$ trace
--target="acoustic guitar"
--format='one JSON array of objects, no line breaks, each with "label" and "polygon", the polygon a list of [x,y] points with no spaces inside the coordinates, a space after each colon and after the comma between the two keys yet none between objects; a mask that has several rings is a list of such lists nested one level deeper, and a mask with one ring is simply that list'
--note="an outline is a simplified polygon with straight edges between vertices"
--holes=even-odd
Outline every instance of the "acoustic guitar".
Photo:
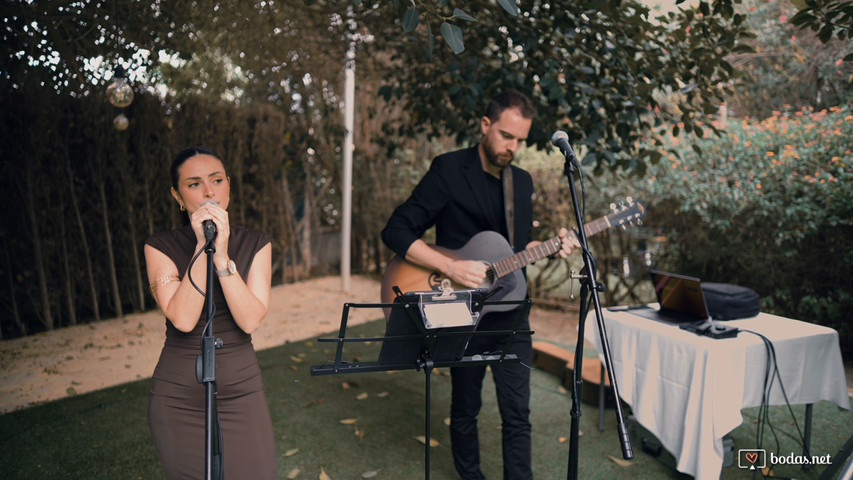
[{"label": "acoustic guitar", "polygon": [[[561,239],[556,236],[515,254],[508,241],[499,233],[492,231],[484,231],[474,236],[460,249],[450,249],[432,245],[431,247],[454,259],[463,260],[479,260],[489,265],[486,280],[478,287],[491,291],[499,287],[503,287],[488,299],[491,301],[519,301],[525,299],[527,292],[526,281],[521,269],[530,264],[561,251]],[[383,276],[381,286],[381,303],[392,303],[395,297],[394,286],[399,287],[402,292],[440,290],[441,281],[445,278],[442,273],[425,268],[395,256],[390,262]],[[584,230],[587,237],[617,226],[624,226],[646,216],[645,206],[629,197],[619,207],[613,206],[614,212],[584,225]],[[505,311],[517,308],[516,303],[502,305],[487,305],[483,308],[482,315],[496,311]],[[453,289],[467,288],[453,283]],[[385,308],[386,320],[390,314],[390,309]],[[577,236],[576,231],[569,231],[570,236]]]}]

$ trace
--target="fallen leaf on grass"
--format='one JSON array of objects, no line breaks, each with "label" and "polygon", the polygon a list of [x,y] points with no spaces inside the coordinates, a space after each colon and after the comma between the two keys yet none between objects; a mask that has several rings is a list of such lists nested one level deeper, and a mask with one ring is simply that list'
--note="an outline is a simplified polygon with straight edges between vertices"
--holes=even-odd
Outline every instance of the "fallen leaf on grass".
[{"label": "fallen leaf on grass", "polygon": [[383,398],[388,396],[389,394],[389,392],[385,391],[387,392],[382,392],[376,395],[380,398]]},{"label": "fallen leaf on grass", "polygon": [[363,400],[368,398],[368,393],[366,392],[364,392],[356,396],[357,401],[358,400]]},{"label": "fallen leaf on grass", "polygon": [[355,424],[358,420],[358,418],[346,418],[348,419],[343,419],[338,422],[341,424],[346,425],[350,425]]},{"label": "fallen leaf on grass", "polygon": [[608,455],[608,458],[615,463],[621,467],[627,467],[633,464],[632,463],[632,462],[628,460],[623,459]]},{"label": "fallen leaf on grass", "polygon": [[291,355],[290,358],[293,361],[297,363],[301,363],[303,360],[297,356]]},{"label": "fallen leaf on grass", "polygon": [[378,471],[366,471],[368,472],[364,472],[361,476],[361,478],[368,479],[376,477],[378,475]]},{"label": "fallen leaf on grass", "polygon": [[[420,443],[425,445],[426,444],[426,440],[425,436],[422,435],[413,437],[415,439]],[[430,441],[429,446],[432,447],[436,447],[440,445],[438,441],[430,437]]]},{"label": "fallen leaf on grass", "polygon": [[291,480],[297,478],[297,476],[301,473],[300,469],[296,468],[294,468],[288,473],[286,478]]},{"label": "fallen leaf on grass", "polygon": [[357,427],[354,429],[354,433],[357,438],[362,439],[365,437],[366,433],[366,431],[364,430],[362,430]]},{"label": "fallen leaf on grass", "polygon": [[322,404],[324,402],[324,398],[318,398],[312,400],[308,402],[303,403],[302,406],[304,408],[310,407]]},{"label": "fallen leaf on grass", "polygon": [[321,466],[321,471],[319,476],[318,479],[321,480],[331,480],[331,478],[325,471]]},{"label": "fallen leaf on grass", "polygon": [[299,452],[299,448],[295,448],[288,450],[284,455],[285,457],[289,457],[294,455]]}]

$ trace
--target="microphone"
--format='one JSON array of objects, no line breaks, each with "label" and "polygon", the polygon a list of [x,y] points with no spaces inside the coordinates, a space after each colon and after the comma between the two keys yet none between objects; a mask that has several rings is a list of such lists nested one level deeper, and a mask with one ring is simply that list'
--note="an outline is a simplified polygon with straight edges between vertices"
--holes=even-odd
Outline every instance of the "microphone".
[{"label": "microphone", "polygon": [[580,165],[576,157],[573,149],[569,142],[569,137],[566,132],[559,130],[551,136],[551,143],[558,148],[569,161],[579,169]]},{"label": "microphone", "polygon": [[[216,225],[212,220],[208,219],[203,221],[203,229],[205,238],[208,243],[216,236],[217,232]],[[203,203],[202,206],[211,203],[218,206],[218,202],[211,200]]]}]

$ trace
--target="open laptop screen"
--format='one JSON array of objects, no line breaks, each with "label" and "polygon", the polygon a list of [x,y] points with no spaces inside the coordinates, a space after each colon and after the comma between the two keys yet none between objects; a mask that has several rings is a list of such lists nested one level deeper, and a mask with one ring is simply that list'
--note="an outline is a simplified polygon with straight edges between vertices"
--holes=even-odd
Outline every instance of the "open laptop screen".
[{"label": "open laptop screen", "polygon": [[699,279],[692,277],[676,274],[652,270],[651,275],[657,299],[660,305],[661,313],[668,313],[685,315],[700,320],[708,319],[709,315]]}]

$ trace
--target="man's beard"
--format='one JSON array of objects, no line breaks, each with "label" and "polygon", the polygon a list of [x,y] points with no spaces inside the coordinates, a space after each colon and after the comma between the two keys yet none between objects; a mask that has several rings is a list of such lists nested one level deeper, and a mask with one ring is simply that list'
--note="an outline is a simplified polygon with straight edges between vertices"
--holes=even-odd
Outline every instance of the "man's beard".
[{"label": "man's beard", "polygon": [[487,143],[484,146],[484,150],[488,163],[493,166],[502,169],[509,165],[513,161],[514,157],[513,153],[508,151],[499,154],[495,152],[491,145]]}]

